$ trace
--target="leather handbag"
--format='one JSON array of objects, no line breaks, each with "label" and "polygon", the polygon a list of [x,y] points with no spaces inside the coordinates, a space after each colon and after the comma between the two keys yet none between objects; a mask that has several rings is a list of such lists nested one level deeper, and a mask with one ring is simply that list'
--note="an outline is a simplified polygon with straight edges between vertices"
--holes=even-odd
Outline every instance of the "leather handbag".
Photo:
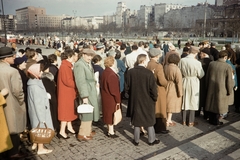
[{"label": "leather handbag", "polygon": [[37,127],[32,129],[30,132],[30,139],[32,143],[48,144],[49,144],[55,135],[55,133],[53,129],[49,128],[47,128],[47,126],[45,122],[43,122],[45,127],[46,128],[39,128],[40,124],[40,121]]},{"label": "leather handbag", "polygon": [[77,112],[80,113],[93,113],[93,111],[94,107],[92,105],[88,104],[82,104],[77,107]]},{"label": "leather handbag", "polygon": [[116,104],[116,111],[114,113],[113,121],[113,125],[117,125],[122,119],[122,114],[119,103],[117,106]]}]

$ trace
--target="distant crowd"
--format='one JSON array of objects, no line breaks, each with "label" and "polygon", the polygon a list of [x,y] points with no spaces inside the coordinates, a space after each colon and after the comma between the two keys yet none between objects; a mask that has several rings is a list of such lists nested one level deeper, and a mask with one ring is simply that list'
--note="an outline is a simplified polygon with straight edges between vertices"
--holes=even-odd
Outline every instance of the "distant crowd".
[{"label": "distant crowd", "polygon": [[[216,44],[208,41],[199,42],[198,47],[189,41],[183,45],[179,39],[176,47],[170,42],[162,42],[155,40],[148,42],[125,42],[113,39],[107,40],[103,38],[96,40],[83,39],[74,41],[65,42],[56,37],[45,39],[20,39],[20,44],[28,46],[24,49],[17,49],[16,44],[12,44],[12,47],[0,47],[0,118],[2,131],[0,139],[0,157],[14,159],[27,157],[19,148],[21,138],[33,128],[37,127],[39,123],[45,122],[48,128],[55,130],[58,139],[68,139],[70,134],[75,135],[78,141],[86,141],[93,140],[96,133],[92,128],[92,123],[101,120],[107,125],[106,134],[108,138],[119,138],[114,128],[114,113],[118,108],[122,109],[122,100],[128,100],[126,116],[131,118],[130,122],[134,129],[133,145],[138,146],[140,137],[148,135],[148,142],[150,146],[159,144],[160,140],[156,138],[155,134],[169,134],[168,127],[173,127],[177,124],[171,119],[174,113],[182,113],[181,125],[192,127],[198,124],[195,120],[195,116],[201,116],[213,125],[223,125],[222,118],[227,118],[230,107],[234,106],[236,112],[240,113],[240,93],[238,86],[240,79],[240,52],[227,43],[221,50],[216,49]],[[37,151],[38,155],[51,153],[53,149],[48,149],[41,143],[32,143],[32,149]],[[31,44],[40,44],[50,48],[56,48],[55,52],[46,56],[40,48],[32,49]],[[77,113],[78,104],[89,104],[94,107],[93,113]],[[79,118],[81,122],[78,130],[74,130],[71,122]]]}]

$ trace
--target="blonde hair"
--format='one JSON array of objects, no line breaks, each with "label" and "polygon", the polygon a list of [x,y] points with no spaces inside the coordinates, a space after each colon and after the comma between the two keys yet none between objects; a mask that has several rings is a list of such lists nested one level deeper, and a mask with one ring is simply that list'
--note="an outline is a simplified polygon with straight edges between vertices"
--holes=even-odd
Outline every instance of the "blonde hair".
[{"label": "blonde hair", "polygon": [[56,56],[61,57],[61,51],[60,53],[57,49],[54,53]]},{"label": "blonde hair", "polygon": [[104,66],[107,67],[112,67],[114,63],[114,59],[115,61],[114,57],[110,56],[108,57],[104,60]]}]

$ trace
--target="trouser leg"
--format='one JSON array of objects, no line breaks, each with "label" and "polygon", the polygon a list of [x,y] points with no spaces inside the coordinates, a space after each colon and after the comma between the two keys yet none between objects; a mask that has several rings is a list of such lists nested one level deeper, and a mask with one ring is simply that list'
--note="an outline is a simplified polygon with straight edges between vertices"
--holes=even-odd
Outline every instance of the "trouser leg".
[{"label": "trouser leg", "polygon": [[134,127],[134,139],[136,143],[139,143],[140,135],[140,127]]},{"label": "trouser leg", "polygon": [[190,112],[189,115],[189,123],[194,123],[195,119],[195,111],[193,110],[188,111]]},{"label": "trouser leg", "polygon": [[17,154],[18,154],[20,145],[20,139],[19,134],[10,134],[11,139],[13,146],[13,148],[8,151],[8,155],[11,156]]},{"label": "trouser leg", "polygon": [[79,129],[79,135],[86,136],[90,136],[92,131],[92,127],[91,129],[92,125],[92,121],[82,121]]},{"label": "trouser leg", "polygon": [[186,122],[187,111],[185,110],[183,110],[182,113],[182,121],[185,122]]}]

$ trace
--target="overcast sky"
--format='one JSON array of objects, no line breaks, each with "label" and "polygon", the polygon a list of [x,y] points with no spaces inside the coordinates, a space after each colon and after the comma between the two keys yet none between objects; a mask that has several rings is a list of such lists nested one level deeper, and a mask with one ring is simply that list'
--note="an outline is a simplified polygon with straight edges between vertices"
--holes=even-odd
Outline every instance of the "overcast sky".
[{"label": "overcast sky", "polygon": [[[148,6],[161,3],[174,4],[179,4],[191,6],[192,5],[197,5],[197,3],[201,3],[206,1],[204,0],[122,0],[124,1],[118,0],[3,0],[4,10],[5,14],[16,14],[15,10],[21,8],[29,6],[40,7],[42,7],[46,9],[46,14],[51,15],[61,15],[63,14],[70,15],[74,16],[74,12],[75,12],[75,16],[96,16],[111,15],[116,12],[117,3],[120,2],[124,2],[128,8],[132,11],[133,10],[138,10],[140,9],[140,5],[144,5]],[[215,0],[207,0],[207,2],[211,4],[215,4]]]}]

